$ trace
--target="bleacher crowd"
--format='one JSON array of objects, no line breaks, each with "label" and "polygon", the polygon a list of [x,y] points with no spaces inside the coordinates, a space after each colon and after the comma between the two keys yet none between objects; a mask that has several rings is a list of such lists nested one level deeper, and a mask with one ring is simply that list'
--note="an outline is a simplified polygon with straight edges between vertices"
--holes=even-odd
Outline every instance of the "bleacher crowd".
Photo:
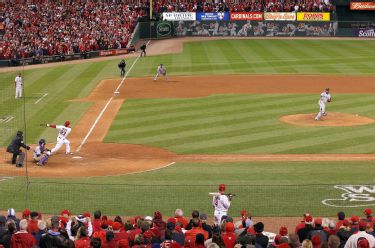
[{"label": "bleacher crowd", "polygon": [[48,55],[70,54],[91,51],[126,47],[126,46],[139,17],[145,15],[145,10],[142,6],[126,4],[121,1],[60,1],[48,0],[26,1],[12,1],[8,0],[0,4],[0,58],[4,59],[8,59]]},{"label": "bleacher crowd", "polygon": [[[31,57],[38,58],[42,56],[81,53],[91,51],[124,48],[127,44],[138,18],[146,15],[149,11],[149,2],[144,0],[136,1],[131,0],[127,1],[110,0],[94,1],[79,1],[65,0],[61,1],[49,0],[17,1],[7,0],[0,3],[0,59],[18,59]],[[222,0],[211,1],[205,0],[184,1],[170,0],[153,1],[153,10],[158,13],[177,11],[193,11],[214,12],[221,11],[244,12],[264,11],[269,12],[296,12],[300,11],[315,12],[328,12],[334,10],[334,6],[327,0],[250,0],[227,3]]]},{"label": "bleacher crowd", "polygon": [[191,248],[323,248],[375,248],[374,228],[375,220],[371,209],[365,209],[363,219],[356,215],[346,219],[345,212],[339,212],[335,219],[321,218],[314,218],[306,212],[300,223],[296,223],[295,230],[289,230],[284,226],[280,227],[278,234],[266,232],[267,229],[262,222],[253,223],[251,215],[244,210],[240,213],[239,221],[235,221],[229,216],[224,216],[220,225],[211,225],[207,223],[207,215],[193,210],[191,218],[185,218],[182,209],[176,209],[173,217],[165,218],[160,211],[155,211],[153,216],[136,216],[126,220],[118,216],[111,218],[102,215],[101,211],[95,211],[92,216],[88,212],[74,216],[67,210],[63,210],[59,216],[55,216],[45,219],[40,213],[26,209],[23,211],[21,220],[17,218],[14,209],[10,208],[5,216],[0,214],[0,247],[10,248],[53,247],[100,248],[178,248],[182,247]]},{"label": "bleacher crowd", "polygon": [[190,1],[162,0],[157,1],[153,1],[153,9],[159,13],[168,12],[240,12],[314,12],[334,12],[334,7],[330,1],[331,0],[254,0],[226,1],[222,0],[210,1],[198,0]]}]

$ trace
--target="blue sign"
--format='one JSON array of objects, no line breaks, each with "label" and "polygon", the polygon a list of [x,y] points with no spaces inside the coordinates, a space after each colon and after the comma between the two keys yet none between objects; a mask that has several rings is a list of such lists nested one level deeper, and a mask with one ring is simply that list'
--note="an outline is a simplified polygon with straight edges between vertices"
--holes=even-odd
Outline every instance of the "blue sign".
[{"label": "blue sign", "polygon": [[207,20],[210,21],[229,21],[229,12],[215,12],[211,13],[201,12],[197,12],[196,15],[196,20],[199,21],[203,21]]}]

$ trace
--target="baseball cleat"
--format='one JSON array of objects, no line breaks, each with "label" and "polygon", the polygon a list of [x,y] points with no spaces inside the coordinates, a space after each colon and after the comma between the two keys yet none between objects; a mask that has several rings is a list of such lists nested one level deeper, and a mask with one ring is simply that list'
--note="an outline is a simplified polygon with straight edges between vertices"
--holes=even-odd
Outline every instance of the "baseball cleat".
[{"label": "baseball cleat", "polygon": [[43,164],[42,164],[38,162],[38,163],[35,164],[38,166],[43,166]]}]

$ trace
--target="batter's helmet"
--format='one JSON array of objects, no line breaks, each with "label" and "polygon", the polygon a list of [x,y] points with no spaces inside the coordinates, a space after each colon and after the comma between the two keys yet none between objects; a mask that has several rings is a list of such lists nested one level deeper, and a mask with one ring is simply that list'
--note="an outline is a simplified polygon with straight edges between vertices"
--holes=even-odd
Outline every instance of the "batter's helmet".
[{"label": "batter's helmet", "polygon": [[39,145],[46,144],[46,143],[45,139],[40,139],[39,141]]},{"label": "batter's helmet", "polygon": [[225,184],[220,184],[219,187],[219,191],[225,191],[226,187]]},{"label": "batter's helmet", "polygon": [[16,135],[20,137],[23,136],[23,132],[22,131],[18,131]]},{"label": "batter's helmet", "polygon": [[65,121],[64,125],[65,127],[69,127],[70,125],[70,121],[66,120],[68,121]]}]

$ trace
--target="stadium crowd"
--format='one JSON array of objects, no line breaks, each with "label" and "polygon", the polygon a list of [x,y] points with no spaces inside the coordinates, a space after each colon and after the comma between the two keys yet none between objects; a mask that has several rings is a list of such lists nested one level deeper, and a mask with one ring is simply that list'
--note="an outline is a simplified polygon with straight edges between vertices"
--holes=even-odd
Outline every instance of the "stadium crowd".
[{"label": "stadium crowd", "polygon": [[[149,1],[125,1],[113,0],[91,1],[77,1],[67,0],[59,1],[49,0],[15,1],[7,0],[0,3],[0,59],[17,59],[31,57],[39,58],[44,55],[55,55],[81,53],[91,51],[124,48],[127,44],[139,17],[144,16],[149,12]],[[217,11],[248,12],[261,11],[276,12],[311,11],[326,12],[334,10],[334,6],[327,0],[250,0],[227,3],[222,0],[211,1],[201,0],[188,1],[166,0],[153,1],[153,8],[157,13],[177,11],[196,11],[213,12]]]},{"label": "stadium crowd", "polygon": [[98,50],[104,50],[116,48],[124,48],[127,44],[133,30],[139,17],[145,15],[145,8],[134,4],[126,4],[121,1],[63,1],[45,0],[23,1],[12,1],[8,0],[1,3],[0,14],[0,57],[7,59],[48,55],[70,54]]},{"label": "stadium crowd", "polygon": [[88,212],[75,216],[67,210],[63,210],[59,216],[53,216],[45,220],[40,213],[26,209],[23,211],[21,220],[17,218],[14,209],[10,208],[7,212],[7,216],[0,215],[0,247],[10,248],[57,247],[97,248],[101,247],[110,248],[177,248],[181,247],[196,248],[303,248],[375,248],[374,227],[375,221],[372,210],[368,208],[364,210],[364,215],[362,219],[358,216],[353,216],[346,218],[344,212],[338,212],[337,217],[333,219],[323,218],[313,218],[310,214],[306,213],[300,223],[296,223],[295,230],[289,230],[284,226],[280,227],[278,234],[266,232],[263,222],[253,223],[251,215],[244,210],[240,214],[239,221],[234,222],[232,217],[224,216],[220,225],[211,225],[207,223],[207,215],[193,210],[191,219],[185,218],[182,209],[176,209],[173,217],[163,218],[161,212],[156,211],[153,216],[138,216],[125,220],[118,216],[111,218],[102,215],[101,211],[95,211],[92,217]]},{"label": "stadium crowd", "polygon": [[329,0],[257,0],[235,1],[215,0],[217,1],[203,1],[201,0],[187,1],[165,0],[153,1],[153,9],[159,13],[168,12],[228,12],[226,11],[235,12],[310,12],[334,12],[334,7]]}]

